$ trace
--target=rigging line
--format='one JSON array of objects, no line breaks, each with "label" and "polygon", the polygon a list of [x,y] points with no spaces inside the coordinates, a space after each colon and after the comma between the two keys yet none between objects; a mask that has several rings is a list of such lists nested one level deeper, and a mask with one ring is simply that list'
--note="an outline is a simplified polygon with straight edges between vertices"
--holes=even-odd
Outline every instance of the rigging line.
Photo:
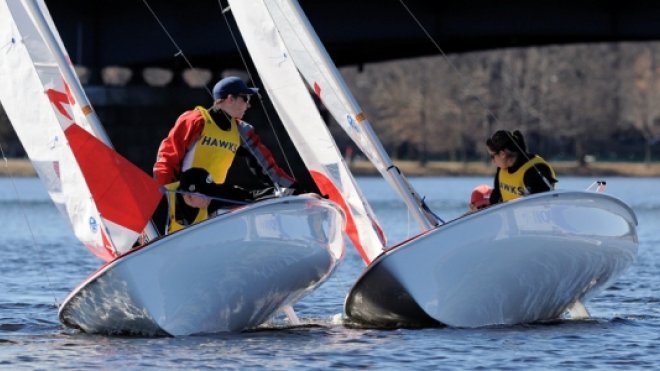
[{"label": "rigging line", "polygon": [[246,201],[242,201],[231,199],[221,197],[211,196],[194,192],[190,192],[178,190],[171,190],[161,186],[160,192],[165,194],[170,193],[174,193],[184,195],[193,195],[202,198],[213,200],[221,201],[237,205],[246,205],[250,203]]},{"label": "rigging line", "polygon": [[[460,78],[464,82],[468,80],[466,76],[452,63],[448,56],[428,31],[405,3],[404,0],[399,0],[400,3],[427,37],[443,57],[450,67]],[[476,99],[485,111],[487,115],[495,121],[493,122],[499,122],[499,118],[489,109],[483,100],[479,97],[475,96]]]},{"label": "rigging line", "polygon": [[[174,38],[169,32],[166,27],[149,4],[147,0],[143,0],[144,4],[176,49],[177,51],[174,56],[181,56],[189,68],[193,69],[194,67]],[[293,171],[285,152],[284,152],[278,136],[274,129],[272,122],[266,111],[263,103],[260,98],[260,102],[265,113],[270,126],[278,143],[280,150],[284,157],[288,168],[292,176],[294,175]],[[205,85],[205,89],[209,96],[213,99],[213,95],[210,89]],[[245,59],[239,50],[239,54],[244,65],[247,66]],[[228,27],[234,41],[238,48],[238,45],[230,27]],[[249,71],[246,67],[251,82],[254,86],[254,81]],[[222,7],[221,0],[219,0],[219,3],[223,17],[225,12]],[[226,112],[222,111],[229,121],[231,118]],[[280,187],[277,183],[273,181],[276,187]]]},{"label": "rigging line", "polygon": [[[1,144],[0,145],[0,153],[4,161],[4,165],[7,170],[7,174],[9,175],[16,199],[21,207],[21,214],[26,224],[32,240],[32,247],[35,252],[44,259],[43,254],[39,254],[35,235],[29,220],[25,211],[25,207],[23,207],[23,202],[19,195],[18,189],[15,183],[15,179],[12,172],[9,169],[8,160]],[[47,269],[44,268],[45,264],[38,264],[41,270],[46,279],[49,290],[53,296],[53,302],[55,307],[59,307],[58,300],[54,288],[51,277]]]},{"label": "rigging line", "polygon": [[[467,77],[459,71],[457,67],[453,64],[447,55],[420,21],[405,3],[404,0],[399,0],[400,3],[436,48],[451,68],[463,82],[467,81]],[[494,122],[499,122],[499,118],[491,111],[480,97],[475,96],[476,99],[488,116],[494,120]],[[542,174],[535,164],[533,166],[536,172],[548,187],[551,191],[553,188],[548,179]],[[530,158],[526,152],[522,150],[515,140],[511,136],[507,131],[507,134],[526,159],[528,162]]]},{"label": "rigging line", "polygon": [[[255,87],[255,80],[250,70],[246,59],[239,45],[238,40],[231,26],[228,18],[226,14],[230,9],[231,6],[223,7],[222,0],[218,0],[218,4],[222,15],[235,46],[249,79],[251,84]],[[274,127],[273,121],[270,116],[267,110],[264,102],[260,94],[257,94],[260,105],[272,132],[276,140],[279,149],[283,156],[290,174],[295,180],[295,175],[286,152],[285,152],[279,136]],[[274,182],[277,188],[280,186]]]},{"label": "rigging line", "polygon": [[[169,32],[163,23],[149,4],[147,0],[143,0],[143,3],[159,25],[176,49],[178,51],[174,55],[175,57],[180,56],[182,57],[186,64],[189,68],[194,69],[194,67],[184,53],[173,37]],[[212,97],[212,93],[206,85],[204,87],[208,94]]]}]

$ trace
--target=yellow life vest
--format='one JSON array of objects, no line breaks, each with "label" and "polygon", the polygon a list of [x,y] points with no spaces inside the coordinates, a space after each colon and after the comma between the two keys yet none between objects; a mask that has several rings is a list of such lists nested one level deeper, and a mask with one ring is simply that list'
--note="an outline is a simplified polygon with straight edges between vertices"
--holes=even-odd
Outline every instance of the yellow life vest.
[{"label": "yellow life vest", "polygon": [[498,178],[499,182],[499,188],[503,201],[508,201],[516,199],[529,193],[524,183],[524,173],[533,166],[541,164],[547,165],[550,170],[552,177],[556,178],[554,171],[547,163],[544,159],[537,155],[535,155],[515,172],[511,173],[504,169],[500,169]]},{"label": "yellow life vest", "polygon": [[[183,229],[187,226],[180,223],[176,220],[176,190],[179,188],[179,181],[167,184],[165,187],[168,191],[167,193],[168,209],[168,216],[169,222],[166,233],[167,234]],[[199,209],[198,213],[194,221],[189,224],[194,224],[202,221],[208,218],[208,211],[205,207],[204,209]]]},{"label": "yellow life vest", "polygon": [[197,167],[207,170],[215,183],[220,184],[224,183],[227,174],[234,160],[236,152],[240,146],[241,141],[237,123],[235,119],[231,119],[229,130],[222,130],[214,121],[207,110],[201,106],[195,107],[201,114],[204,119],[204,127],[201,134],[192,151],[192,161],[189,168]]}]

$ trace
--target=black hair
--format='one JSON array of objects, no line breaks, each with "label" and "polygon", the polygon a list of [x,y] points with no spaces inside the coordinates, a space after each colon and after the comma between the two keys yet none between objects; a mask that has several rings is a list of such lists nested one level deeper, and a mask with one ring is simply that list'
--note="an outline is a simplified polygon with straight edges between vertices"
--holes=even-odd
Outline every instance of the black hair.
[{"label": "black hair", "polygon": [[506,149],[511,152],[523,154],[527,152],[527,149],[523,135],[519,130],[515,130],[513,133],[506,130],[497,130],[486,142],[486,144],[489,149],[494,152],[498,152]]}]

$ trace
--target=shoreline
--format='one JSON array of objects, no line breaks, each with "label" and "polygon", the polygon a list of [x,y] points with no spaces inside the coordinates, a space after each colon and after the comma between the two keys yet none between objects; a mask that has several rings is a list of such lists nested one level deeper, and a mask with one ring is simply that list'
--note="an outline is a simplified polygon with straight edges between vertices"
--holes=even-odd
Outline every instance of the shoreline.
[{"label": "shoreline", "polygon": [[[649,164],[634,162],[593,162],[582,166],[576,161],[549,161],[555,170],[558,177],[565,176],[624,176],[647,177],[660,177],[660,162],[653,162]],[[480,161],[468,162],[434,161],[430,161],[423,167],[418,161],[394,161],[395,165],[407,176],[493,176],[496,168],[489,162]],[[351,169],[355,175],[378,175],[377,171],[366,159],[352,162]]]},{"label": "shoreline", "polygon": [[30,160],[22,158],[6,158],[0,166],[0,176],[30,177],[36,176],[36,173],[30,161]]},{"label": "shoreline", "polygon": [[[660,177],[660,162],[643,163],[633,162],[595,162],[582,166],[576,161],[549,161],[559,176],[624,176],[647,177]],[[493,176],[495,169],[493,165],[482,161],[474,162],[430,161],[423,167],[418,161],[398,161],[394,164],[407,176]],[[6,159],[4,164],[0,165],[0,176],[32,177],[37,175],[29,159]],[[365,160],[356,160],[350,163],[350,168],[354,175],[367,176],[374,176],[379,174],[371,163]]]}]

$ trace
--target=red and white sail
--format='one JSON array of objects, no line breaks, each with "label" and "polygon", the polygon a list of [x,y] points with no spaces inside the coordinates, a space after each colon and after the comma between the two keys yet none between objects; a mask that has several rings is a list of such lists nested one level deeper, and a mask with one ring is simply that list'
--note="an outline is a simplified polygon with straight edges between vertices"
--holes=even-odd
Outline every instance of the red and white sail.
[{"label": "red and white sail", "polygon": [[70,63],[61,40],[42,0],[10,0],[0,2],[0,100],[35,169],[55,204],[69,222],[77,238],[97,256],[107,261],[130,249],[147,224],[161,197],[158,186],[149,176],[112,149],[90,106]]},{"label": "red and white sail", "polygon": [[406,205],[411,216],[415,219],[422,230],[427,230],[439,224],[438,220],[425,206],[422,199],[395,166],[378,139],[364,113],[356,101],[304,13],[296,0],[263,0],[284,41],[292,59],[302,75],[338,123],[373,164]]},{"label": "red and white sail", "polygon": [[239,0],[230,2],[232,12],[264,86],[285,127],[322,194],[326,195],[341,206],[347,217],[346,233],[367,264],[381,253],[385,244],[384,237],[373,212],[358,187],[332,137],[304,81],[290,56],[290,52],[281,36],[289,34],[281,28],[287,26],[276,22],[262,0]]}]

